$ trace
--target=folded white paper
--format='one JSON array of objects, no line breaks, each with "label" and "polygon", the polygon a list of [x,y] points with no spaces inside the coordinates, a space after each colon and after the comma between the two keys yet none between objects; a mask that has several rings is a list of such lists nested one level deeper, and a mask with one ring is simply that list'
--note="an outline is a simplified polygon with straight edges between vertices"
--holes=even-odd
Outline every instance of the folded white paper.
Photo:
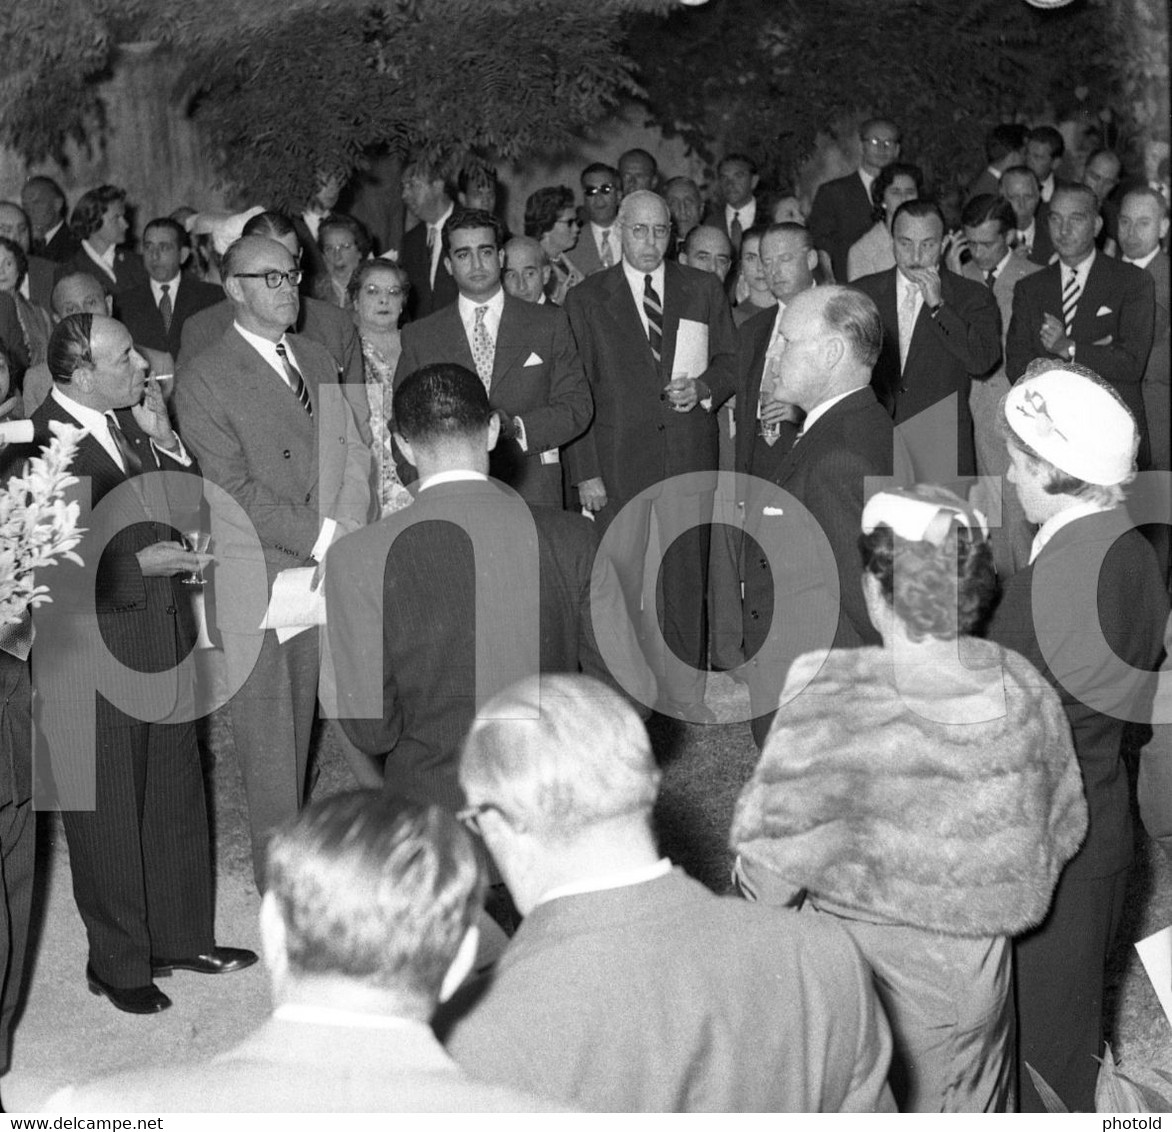
[{"label": "folded white paper", "polygon": [[1155,990],[1158,999],[1168,1021],[1172,1025],[1172,926],[1169,926],[1135,943],[1136,949]]},{"label": "folded white paper", "polygon": [[706,323],[688,319],[680,319],[678,326],[672,365],[672,378],[682,376],[694,378],[701,376],[708,368],[709,361],[708,346],[708,327]]},{"label": "folded white paper", "polygon": [[0,422],[0,445],[32,443],[34,437],[34,427],[31,420],[14,420]]},{"label": "folded white paper", "polygon": [[281,643],[313,626],[326,624],[326,612],[323,586],[314,591],[312,584],[315,567],[299,567],[281,571],[274,580],[269,605],[260,625],[261,629],[274,629]]}]

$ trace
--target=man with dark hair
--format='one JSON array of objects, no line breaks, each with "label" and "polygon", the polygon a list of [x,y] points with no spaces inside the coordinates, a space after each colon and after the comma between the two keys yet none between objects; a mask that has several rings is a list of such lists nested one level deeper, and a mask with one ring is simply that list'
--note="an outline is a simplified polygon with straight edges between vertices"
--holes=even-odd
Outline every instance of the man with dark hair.
[{"label": "man with dark hair", "polygon": [[726,282],[733,260],[733,251],[728,237],[723,229],[709,225],[698,225],[692,229],[685,241],[679,259],[681,264],[715,274],[722,284]]},{"label": "man with dark hair", "polygon": [[[201,461],[206,478],[233,497],[245,513],[245,522],[213,506],[212,538],[221,560],[235,560],[248,578],[229,574],[216,590],[216,609],[230,685],[238,689],[228,705],[248,803],[255,879],[263,892],[263,851],[272,828],[298,811],[303,800],[319,673],[319,634],[313,629],[289,637],[261,626],[273,584],[284,571],[302,566],[319,570],[333,541],[365,524],[371,512],[370,451],[360,437],[351,407],[337,386],[337,366],[323,347],[307,337],[286,333],[297,322],[300,274],[293,256],[282,244],[261,236],[244,236],[228,249],[222,268],[225,290],[235,310],[235,322],[217,344],[185,364],[176,376],[174,404],[183,435]],[[265,584],[255,584],[263,568]]]},{"label": "man with dark hair", "polygon": [[955,453],[934,422],[920,421],[912,434],[906,436],[918,481],[948,485],[976,473],[973,429],[969,406],[970,382],[986,378],[996,367],[1001,357],[1001,334],[997,302],[990,290],[941,267],[945,223],[938,205],[928,199],[903,202],[894,215],[892,227],[895,268],[856,280],[853,285],[873,299],[885,326],[883,346],[872,377],[876,392],[899,426],[955,394],[956,400]]},{"label": "man with dark hair", "polygon": [[720,228],[728,238],[735,254],[739,254],[742,235],[760,219],[764,219],[764,211],[755,195],[760,179],[756,164],[751,157],[741,153],[730,153],[719,162],[717,169],[721,203],[712,203],[705,218],[706,224]]},{"label": "man with dark hair", "polygon": [[386,757],[386,790],[458,809],[465,799],[455,777],[459,745],[486,696],[526,673],[582,670],[607,681],[621,681],[630,694],[650,701],[650,692],[611,566],[604,557],[595,565],[596,535],[588,520],[547,507],[528,508],[516,496],[488,478],[489,457],[502,428],[481,380],[468,367],[443,361],[399,376],[392,406],[397,445],[418,471],[419,489],[412,505],[339,542],[332,552],[326,578],[327,623],[337,672],[341,723],[351,740],[367,754]]},{"label": "man with dark hair", "polygon": [[809,217],[809,225],[816,247],[830,255],[835,280],[847,279],[847,259],[850,247],[871,228],[874,221],[871,194],[872,182],[882,168],[900,158],[900,130],[889,119],[873,118],[861,123],[859,135],[861,146],[861,165],[855,172],[820,185],[815,195]]},{"label": "man with dark hair", "polygon": [[434,806],[381,798],[373,792],[351,791],[315,803],[275,833],[269,848],[270,887],[261,905],[260,926],[275,1008],[270,1019],[242,1043],[204,1064],[124,1072],[86,1086],[63,1089],[50,1099],[45,1111],[336,1112],[495,1112],[558,1111],[556,1104],[467,1078],[441,1049],[428,1024],[437,1005],[451,995],[469,971],[476,949],[476,918],[482,886],[473,842],[453,818]]},{"label": "man with dark hair", "polygon": [[55,180],[45,175],[35,175],[28,178],[21,192],[21,203],[30,221],[32,229],[32,251],[48,260],[59,263],[66,262],[81,248],[66,222],[66,196]]},{"label": "man with dark hair", "polygon": [[1015,123],[999,123],[990,130],[985,141],[987,167],[969,186],[967,193],[968,199],[985,194],[998,194],[1001,178],[1006,169],[1021,164],[1025,158],[1026,137],[1028,132],[1025,126]]},{"label": "man with dark hair", "polygon": [[1048,204],[1054,194],[1056,166],[1065,153],[1065,144],[1062,134],[1055,127],[1048,125],[1036,126],[1028,132],[1026,143],[1025,163],[1034,174],[1038,184],[1042,201]]},{"label": "man with dark hair", "polygon": [[744,632],[755,741],[763,746],[791,661],[812,649],[880,644],[880,639],[869,618],[858,578],[857,538],[867,495],[880,488],[879,477],[909,478],[904,453],[898,447],[892,423],[871,387],[871,371],[879,356],[884,328],[873,300],[850,287],[828,286],[802,290],[785,304],[779,329],[786,342],[778,360],[773,396],[806,412],[802,432],[768,478],[786,494],[755,492],[747,503],[745,569]]},{"label": "man with dark hair", "polygon": [[1097,199],[1103,223],[1095,244],[1110,255],[1117,255],[1118,211],[1118,201],[1114,192],[1119,186],[1123,163],[1114,151],[1107,149],[1097,149],[1088,156],[1083,172],[1082,183],[1093,191]]},{"label": "man with dark hair", "polygon": [[1092,370],[1116,390],[1136,419],[1140,437],[1140,470],[1149,467],[1148,431],[1142,393],[1142,378],[1154,335],[1155,297],[1153,276],[1133,265],[1122,263],[1096,250],[1095,241],[1102,227],[1096,194],[1087,186],[1060,182],[1050,203],[1049,226],[1059,261],[1024,280],[1016,288],[1006,346],[1006,374],[1012,383],[1019,379],[1032,359],[1044,356],[1064,361],[1075,361]]},{"label": "man with dark hair", "polygon": [[584,211],[588,222],[581,232],[575,246],[567,253],[567,257],[584,277],[618,264],[622,255],[620,234],[616,220],[622,196],[621,178],[617,170],[605,164],[596,162],[587,166],[580,175],[584,201]]},{"label": "man with dark hair", "polygon": [[655,159],[646,149],[634,148],[624,152],[618,159],[617,166],[623,195],[628,195],[634,191],[645,190],[657,191],[658,167]]},{"label": "man with dark hair", "polygon": [[[494,410],[500,413],[504,440],[495,447],[490,473],[514,489],[530,504],[562,507],[562,482],[559,448],[581,434],[589,423],[593,400],[565,315],[554,306],[536,306],[507,294],[502,287],[501,222],[492,214],[476,210],[457,209],[443,229],[444,270],[456,281],[458,302],[404,328],[395,386],[422,366],[442,362],[458,364],[476,372],[485,386]],[[400,475],[411,479],[409,466],[403,465]]]},{"label": "man with dark hair", "polygon": [[1015,252],[1040,266],[1047,266],[1055,257],[1049,227],[1049,205],[1041,200],[1037,178],[1030,168],[1024,165],[1010,166],[1002,175],[999,193],[1014,209],[1016,229],[1011,240]]},{"label": "man with dark hair", "polygon": [[457,298],[457,289],[452,275],[442,269],[442,235],[445,224],[455,207],[446,182],[441,173],[423,160],[411,162],[404,170],[401,183],[403,204],[420,222],[404,235],[399,260],[400,265],[407,271],[411,284],[407,312],[412,318],[419,319],[451,304]]},{"label": "man with dark hair", "polygon": [[886,1080],[892,1041],[867,968],[846,931],[829,916],[801,915],[711,893],[657,852],[651,820],[661,778],[646,731],[630,707],[608,688],[580,676],[529,677],[498,696],[472,727],[460,759],[460,779],[469,804],[460,816],[481,834],[525,919],[485,985],[472,984],[451,1003],[455,1019],[446,1043],[460,1064],[485,1078],[548,1093],[592,1111],[680,1112],[894,1111]]},{"label": "man with dark hair", "polygon": [[[212,875],[203,782],[192,716],[191,666],[181,664],[195,641],[195,626],[177,575],[197,569],[209,560],[186,549],[162,516],[195,510],[202,490],[197,467],[171,426],[161,392],[124,326],[105,315],[69,314],[55,327],[48,347],[54,390],[32,417],[38,444],[48,443],[53,421],[87,429],[70,469],[82,479],[95,510],[79,552],[87,568],[61,561],[47,578],[53,601],[37,618],[35,682],[43,705],[38,718],[69,846],[74,893],[89,939],[88,986],[125,1013],[156,1014],[172,1004],[151,980],[180,968],[213,975],[241,970],[257,960],[251,952],[214,945]],[[155,722],[144,722],[96,691],[92,678],[112,658],[123,666],[124,696],[150,681]],[[85,621],[96,614],[99,635],[85,632]],[[194,473],[162,480],[150,472]]]},{"label": "man with dark hair", "polygon": [[673,226],[673,241],[670,258],[678,258],[688,234],[701,222],[704,211],[704,202],[698,186],[691,178],[680,176],[669,179],[664,185],[663,194],[672,218]]},{"label": "man with dark hair", "polygon": [[163,216],[146,224],[143,237],[143,259],[150,282],[130,289],[119,296],[119,309],[122,320],[134,337],[135,343],[168,353],[173,359],[179,356],[183,325],[188,317],[223,300],[223,289],[184,275],[182,269],[191,252],[185,230],[174,220]]}]

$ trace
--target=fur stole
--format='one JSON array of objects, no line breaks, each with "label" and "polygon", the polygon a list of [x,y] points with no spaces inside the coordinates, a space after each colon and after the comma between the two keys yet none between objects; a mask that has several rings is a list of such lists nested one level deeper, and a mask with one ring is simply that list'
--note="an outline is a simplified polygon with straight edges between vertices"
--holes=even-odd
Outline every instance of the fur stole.
[{"label": "fur stole", "polygon": [[[915,701],[896,687],[891,652],[876,647],[807,654],[794,663],[761,759],[737,803],[730,841],[743,857],[828,900],[907,925],[960,936],[1016,935],[1043,920],[1061,869],[1084,840],[1088,814],[1067,720],[1057,695],[1033,666],[1019,655],[985,640],[962,638],[963,669],[933,665],[914,674]],[[1004,687],[1004,711],[989,711],[990,694],[999,707],[998,682]]]}]

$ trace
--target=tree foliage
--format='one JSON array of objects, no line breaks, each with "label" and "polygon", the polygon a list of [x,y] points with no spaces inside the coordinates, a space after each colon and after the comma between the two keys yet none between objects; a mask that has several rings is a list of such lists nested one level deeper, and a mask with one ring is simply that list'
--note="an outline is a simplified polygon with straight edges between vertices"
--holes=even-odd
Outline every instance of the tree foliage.
[{"label": "tree foliage", "polygon": [[967,177],[980,167],[984,133],[993,122],[1038,112],[1054,100],[1073,102],[1075,85],[1106,91],[1112,60],[1103,49],[1110,23],[1109,9],[1084,0],[1055,11],[1039,11],[1018,0],[720,0],[706,7],[687,10],[666,20],[644,15],[631,21],[629,43],[653,118],[669,131],[678,133],[704,156],[735,149],[752,152],[775,181],[789,181],[799,163],[813,152],[818,133],[871,112],[892,116],[902,127],[905,153],[940,178],[953,171]]},{"label": "tree foliage", "polygon": [[121,43],[150,41],[176,58],[176,95],[205,130],[226,178],[245,195],[291,204],[308,199],[319,171],[350,173],[371,149],[420,150],[451,167],[472,154],[503,161],[565,148],[582,128],[600,119],[624,97],[638,92],[630,62],[619,49],[626,17],[631,11],[664,12],[667,0],[265,0],[21,0],[0,19],[0,138],[32,160],[61,155],[66,140],[92,137],[102,113],[93,82],[111,69]]}]

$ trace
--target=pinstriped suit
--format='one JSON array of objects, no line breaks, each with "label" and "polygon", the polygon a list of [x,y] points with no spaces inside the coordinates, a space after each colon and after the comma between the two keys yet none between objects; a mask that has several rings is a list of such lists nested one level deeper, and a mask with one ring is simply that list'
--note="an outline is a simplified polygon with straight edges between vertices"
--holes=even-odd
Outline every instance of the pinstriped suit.
[{"label": "pinstriped suit", "polygon": [[[119,710],[90,687],[78,689],[78,677],[110,666],[101,651],[78,655],[84,644],[75,626],[82,610],[81,570],[62,562],[46,575],[54,602],[38,615],[33,660],[35,686],[44,699],[96,697],[96,800],[93,810],[64,810],[63,822],[69,845],[75,898],[87,931],[91,964],[97,976],[115,986],[142,986],[151,982],[150,955],[182,956],[205,953],[214,946],[209,835],[199,754],[193,722],[143,722]],[[171,671],[189,652],[194,639],[189,597],[175,578],[142,575],[134,554],[150,544],[176,536],[166,525],[148,521],[136,493],[121,492],[118,512],[99,523],[83,514],[82,524],[91,528],[78,551],[87,562],[109,538],[98,567],[93,601],[105,649],[129,669],[161,679],[161,691],[154,704],[164,713],[191,707],[189,671]],[[83,438],[71,471],[89,479],[94,507],[128,478],[96,439]],[[75,754],[57,741],[61,730],[47,731],[53,774],[64,801],[79,787]],[[143,462],[144,471],[182,469],[157,454],[127,409],[117,413],[123,432]],[[51,395],[32,416],[39,444],[48,443],[50,420],[78,424]],[[193,474],[190,499],[168,490],[178,508],[198,505],[200,480]],[[137,677],[127,672],[122,688],[135,683]],[[134,477],[139,485],[151,477]]]}]

